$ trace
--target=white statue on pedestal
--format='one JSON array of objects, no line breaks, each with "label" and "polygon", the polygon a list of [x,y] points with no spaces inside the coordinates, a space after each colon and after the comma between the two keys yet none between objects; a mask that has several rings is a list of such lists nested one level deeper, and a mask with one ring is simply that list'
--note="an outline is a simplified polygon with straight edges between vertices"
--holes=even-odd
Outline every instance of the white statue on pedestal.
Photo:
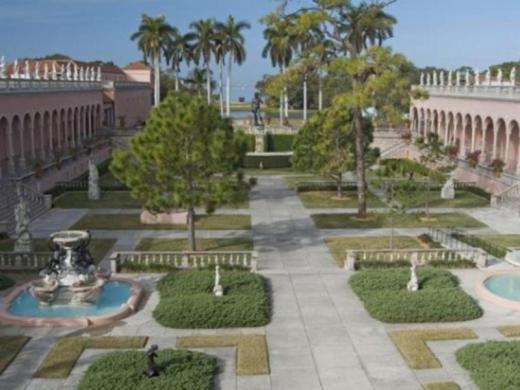
[{"label": "white statue on pedestal", "polygon": [[490,86],[491,84],[491,72],[489,68],[486,73],[485,81],[487,86]]},{"label": "white statue on pedestal", "polygon": [[6,77],[6,63],[5,58],[6,57],[2,56],[0,58],[0,79],[5,79]]},{"label": "white statue on pedestal", "polygon": [[91,70],[91,80],[89,81],[96,81],[96,71],[94,67],[92,67]]},{"label": "white statue on pedestal", "polygon": [[15,228],[16,238],[14,249],[15,252],[31,252],[33,249],[32,236],[28,229],[30,221],[29,217],[27,204],[22,194],[20,185],[18,185],[17,192],[19,202],[15,210],[15,218],[16,224]]},{"label": "white statue on pedestal", "polygon": [[426,78],[426,85],[429,86],[431,85],[431,74],[429,73],[427,73]]},{"label": "white statue on pedestal", "polygon": [[29,61],[25,61],[25,70],[24,77],[26,80],[30,80],[31,79],[30,72],[30,68]]},{"label": "white statue on pedestal", "polygon": [[415,292],[418,291],[419,287],[418,279],[416,271],[416,262],[413,258],[412,261],[412,265],[410,269],[411,275],[410,280],[407,285],[407,290],[411,292]]},{"label": "white statue on pedestal", "polygon": [[35,80],[39,80],[40,78],[40,63],[38,62],[37,61],[35,65],[34,78]]},{"label": "white statue on pedestal", "polygon": [[76,81],[78,80],[78,67],[76,63],[74,63],[73,80]]},{"label": "white statue on pedestal", "polygon": [[433,74],[433,86],[437,86],[438,84],[438,75],[436,71],[434,71]]},{"label": "white statue on pedestal", "polygon": [[440,85],[443,86],[445,85],[445,73],[446,72],[442,71],[440,73]]},{"label": "white statue on pedestal", "polygon": [[514,67],[511,69],[510,76],[510,82],[511,86],[516,86],[516,67]]},{"label": "white statue on pedestal", "polygon": [[223,289],[221,285],[220,284],[220,276],[219,267],[218,264],[215,268],[215,279],[213,291],[214,295],[218,297],[222,297],[223,295]]},{"label": "white statue on pedestal", "polygon": [[66,68],[66,80],[70,81],[72,78],[71,67],[71,63],[69,63],[71,62],[67,63]]},{"label": "white statue on pedestal", "polygon": [[90,77],[90,69],[88,66],[85,70],[85,74],[84,75],[85,81],[89,81]]},{"label": "white statue on pedestal", "polygon": [[502,85],[503,77],[503,73],[501,68],[498,69],[497,78],[497,82],[500,87]]},{"label": "white statue on pedestal", "polygon": [[44,80],[48,80],[49,78],[49,70],[48,65],[46,62],[44,65],[44,73],[43,78]]},{"label": "white statue on pedestal", "polygon": [[448,85],[451,86],[452,86],[452,80],[453,76],[452,71],[449,71],[448,76]]},{"label": "white statue on pedestal", "polygon": [[62,80],[66,80],[66,74],[65,65],[62,64],[60,70],[61,68],[60,75],[60,79]]},{"label": "white statue on pedestal", "polygon": [[443,186],[441,192],[441,199],[450,199],[450,200],[455,198],[455,188],[454,179],[450,177]]},{"label": "white statue on pedestal", "polygon": [[80,67],[79,72],[79,79],[80,81],[84,81],[84,68],[82,67]]},{"label": "white statue on pedestal", "polygon": [[461,84],[461,73],[462,72],[458,71],[456,73],[456,86],[460,86]]},{"label": "white statue on pedestal", "polygon": [[99,175],[96,165],[93,160],[89,160],[88,165],[89,163],[89,171],[88,194],[88,200],[100,200]]},{"label": "white statue on pedestal", "polygon": [[16,58],[13,64],[13,72],[11,78],[15,79],[19,79],[19,70],[18,61]]},{"label": "white statue on pedestal", "polygon": [[421,72],[420,77],[420,85],[423,86],[424,86],[425,82],[425,76],[423,72]]},{"label": "white statue on pedestal", "polygon": [[476,70],[475,68],[474,84],[475,86],[479,86],[480,84],[480,73],[478,67]]},{"label": "white statue on pedestal", "polygon": [[466,70],[465,75],[465,86],[468,87],[470,86],[470,74],[469,70]]},{"label": "white statue on pedestal", "polygon": [[101,71],[101,67],[99,66],[98,65],[97,77],[97,81],[100,82],[102,81]]}]

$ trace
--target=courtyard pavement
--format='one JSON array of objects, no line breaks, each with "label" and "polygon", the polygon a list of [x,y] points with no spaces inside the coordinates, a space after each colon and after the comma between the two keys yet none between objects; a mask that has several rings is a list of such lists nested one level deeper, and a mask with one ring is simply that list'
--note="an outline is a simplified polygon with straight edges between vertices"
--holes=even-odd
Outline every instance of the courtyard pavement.
[{"label": "courtyard pavement", "polygon": [[[348,285],[349,273],[338,268],[323,240],[329,236],[361,236],[390,234],[390,229],[357,229],[317,230],[309,214],[322,211],[305,209],[295,192],[289,189],[282,177],[261,176],[251,195],[250,208],[252,231],[197,231],[197,237],[204,238],[253,237],[255,248],[259,253],[259,271],[269,279],[273,302],[272,322],[267,327],[213,330],[182,330],[165,328],[153,320],[152,312],[159,299],[154,286],[161,276],[141,274],[134,276],[145,285],[148,294],[140,310],[134,315],[105,328],[83,330],[79,329],[0,327],[0,335],[24,334],[33,337],[0,378],[0,389],[74,389],[90,363],[107,350],[89,350],[84,352],[69,377],[64,380],[34,379],[32,375],[57,338],[66,335],[137,335],[150,336],[149,344],[156,343],[162,348],[174,347],[178,336],[193,335],[266,334],[271,370],[270,376],[235,376],[235,354],[232,348],[200,349],[218,357],[221,368],[217,381],[219,390],[293,390],[377,389],[392,390],[421,389],[424,382],[455,381],[464,389],[475,389],[473,382],[455,360],[454,351],[472,341],[433,342],[428,344],[441,360],[444,368],[433,370],[413,370],[409,368],[386,333],[390,330],[412,328],[472,327],[482,339],[504,339],[496,330],[497,325],[519,324],[517,313],[480,301],[485,313],[481,319],[462,323],[387,325],[371,318]],[[42,238],[59,229],[67,229],[88,211],[79,209],[63,210],[55,209],[33,224],[34,236]],[[185,238],[185,232],[140,230],[136,231],[109,231],[95,230],[94,237],[117,238],[114,250],[132,250],[142,237]],[[466,211],[491,227],[474,232],[489,233],[520,233],[518,219],[500,210],[475,209]],[[483,274],[478,270],[453,271],[461,280],[461,287],[474,296],[474,284]],[[398,235],[415,235],[423,233],[427,229],[395,229]],[[117,213],[118,208],[102,211]]]}]

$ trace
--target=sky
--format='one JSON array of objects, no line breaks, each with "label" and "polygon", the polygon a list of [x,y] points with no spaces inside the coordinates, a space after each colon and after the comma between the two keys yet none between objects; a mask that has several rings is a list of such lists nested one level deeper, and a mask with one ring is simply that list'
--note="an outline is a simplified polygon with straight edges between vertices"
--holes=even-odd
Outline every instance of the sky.
[{"label": "sky", "polygon": [[[169,23],[185,32],[192,21],[210,17],[223,21],[230,13],[238,20],[248,20],[253,26],[245,34],[248,57],[244,65],[235,69],[233,79],[233,97],[253,95],[254,85],[263,74],[275,72],[270,63],[260,56],[263,47],[262,26],[259,22],[260,17],[273,10],[278,4],[276,0],[0,0],[0,55],[6,56],[9,62],[22,57],[36,57],[57,52],[63,53],[80,60],[99,60],[112,61],[122,66],[141,57],[134,42],[129,41],[130,35],[137,29],[141,15],[145,13],[152,16],[165,15]],[[395,51],[403,53],[418,66],[435,66],[455,69],[463,64],[482,69],[492,64],[520,59],[520,39],[517,34],[520,17],[520,0],[399,0],[387,8],[398,20],[394,38],[387,42]],[[311,0],[291,0],[293,8],[306,4]]]}]

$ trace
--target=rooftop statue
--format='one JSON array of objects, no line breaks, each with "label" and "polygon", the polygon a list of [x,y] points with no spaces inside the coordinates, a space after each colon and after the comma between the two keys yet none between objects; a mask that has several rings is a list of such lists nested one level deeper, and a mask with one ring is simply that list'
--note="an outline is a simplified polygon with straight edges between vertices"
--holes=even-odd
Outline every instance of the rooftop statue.
[{"label": "rooftop statue", "polygon": [[52,65],[52,70],[51,79],[53,80],[57,80],[57,73],[56,64],[54,61]]},{"label": "rooftop statue", "polygon": [[48,65],[46,62],[44,65],[44,73],[43,78],[44,80],[48,80],[49,78],[49,70]]},{"label": "rooftop statue", "polygon": [[14,79],[18,79],[19,77],[19,70],[18,61],[16,58],[13,65],[13,69],[12,78]]},{"label": "rooftop statue", "polygon": [[451,86],[452,84],[452,71],[449,71],[448,76],[448,85]]},{"label": "rooftop statue", "polygon": [[425,76],[423,72],[421,72],[420,79],[420,85],[423,86],[424,86],[425,82]]},{"label": "rooftop statue", "polygon": [[34,74],[34,78],[35,80],[39,80],[40,78],[40,62],[36,62],[35,67]]},{"label": "rooftop statue", "polygon": [[445,85],[445,73],[444,71],[440,71],[440,85],[443,86]]},{"label": "rooftop statue", "polygon": [[476,70],[475,68],[474,84],[475,86],[479,86],[480,84],[480,73],[478,67]]},{"label": "rooftop statue", "polygon": [[501,68],[498,69],[497,77],[497,81],[499,85],[502,85],[503,77],[503,72]]},{"label": "rooftop statue", "polygon": [[438,75],[436,71],[434,71],[433,74],[433,85],[436,86],[438,85]]},{"label": "rooftop statue", "polygon": [[462,72],[458,71],[456,73],[456,86],[460,86],[461,84],[461,73]]},{"label": "rooftop statue", "polygon": [[25,61],[25,69],[24,78],[28,80],[32,79],[31,78],[30,73],[30,68],[29,61]]},{"label": "rooftop statue", "polygon": [[2,56],[0,58],[0,79],[2,79],[6,78],[6,65],[5,58],[6,57]]},{"label": "rooftop statue", "polygon": [[511,69],[510,76],[510,81],[512,86],[515,86],[516,84],[516,67],[514,67]]},{"label": "rooftop statue", "polygon": [[488,69],[486,73],[486,79],[485,77],[486,85],[491,85],[491,71]]}]

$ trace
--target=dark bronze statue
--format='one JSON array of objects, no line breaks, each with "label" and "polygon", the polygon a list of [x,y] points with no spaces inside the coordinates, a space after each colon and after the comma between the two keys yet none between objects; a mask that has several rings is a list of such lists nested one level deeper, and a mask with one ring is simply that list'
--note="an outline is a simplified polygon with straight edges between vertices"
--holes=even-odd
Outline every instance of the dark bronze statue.
[{"label": "dark bronze statue", "polygon": [[158,345],[154,344],[146,351],[147,363],[147,368],[145,372],[144,370],[144,374],[148,376],[150,378],[155,377],[159,375],[159,367],[156,363],[155,360],[157,357],[156,351],[158,350]]},{"label": "dark bronze statue", "polygon": [[261,106],[263,102],[259,93],[255,93],[255,95],[253,99],[251,104],[251,108],[254,118],[254,126],[262,126],[264,125],[261,113]]}]

